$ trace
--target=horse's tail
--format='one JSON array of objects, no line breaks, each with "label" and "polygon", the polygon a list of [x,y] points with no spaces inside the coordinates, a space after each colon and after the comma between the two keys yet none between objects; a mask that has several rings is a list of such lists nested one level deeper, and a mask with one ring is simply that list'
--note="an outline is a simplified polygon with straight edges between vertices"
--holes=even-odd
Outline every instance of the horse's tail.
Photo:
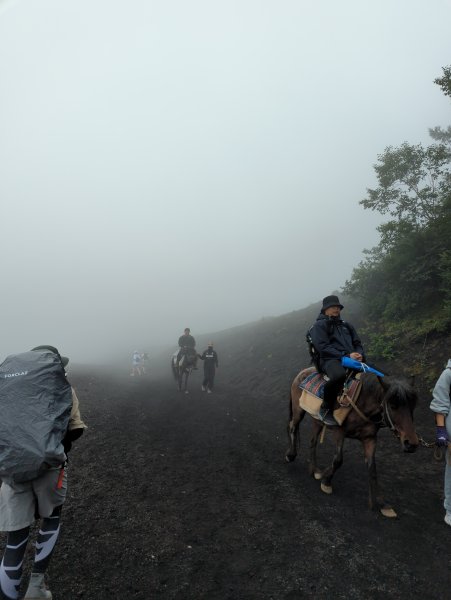
[{"label": "horse's tail", "polygon": [[293,413],[292,402],[291,390],[290,389],[289,398],[289,421],[291,421],[293,417]]}]

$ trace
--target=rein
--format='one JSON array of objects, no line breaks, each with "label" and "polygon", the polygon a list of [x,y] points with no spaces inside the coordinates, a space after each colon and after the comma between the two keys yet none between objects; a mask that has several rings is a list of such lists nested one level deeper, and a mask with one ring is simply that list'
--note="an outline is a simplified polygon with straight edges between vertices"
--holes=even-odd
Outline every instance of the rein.
[{"label": "rein", "polygon": [[445,452],[447,453],[446,462],[451,465],[451,442],[448,442],[446,451],[444,447],[440,446],[435,442],[426,442],[422,436],[418,436],[419,441],[422,446],[428,448],[434,448],[433,458],[437,461],[441,461],[443,457]]},{"label": "rein", "polygon": [[381,422],[383,427],[389,427],[392,432],[398,437],[399,437],[395,424],[394,424],[389,412],[388,404],[385,398],[384,398],[381,403],[382,413]]}]

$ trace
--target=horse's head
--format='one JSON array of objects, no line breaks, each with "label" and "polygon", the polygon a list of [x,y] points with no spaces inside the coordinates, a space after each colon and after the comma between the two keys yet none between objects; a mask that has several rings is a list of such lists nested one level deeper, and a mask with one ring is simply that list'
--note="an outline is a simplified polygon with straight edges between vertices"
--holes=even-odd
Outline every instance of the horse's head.
[{"label": "horse's head", "polygon": [[188,353],[186,354],[185,355],[185,362],[184,364],[185,368],[191,369],[191,368],[195,366],[196,362],[196,354]]},{"label": "horse's head", "polygon": [[419,445],[419,441],[413,421],[413,414],[418,398],[417,394],[413,387],[405,382],[400,380],[388,378],[380,378],[380,382],[384,390],[383,400],[384,418],[387,425],[399,436],[403,450],[406,452],[414,452]]}]

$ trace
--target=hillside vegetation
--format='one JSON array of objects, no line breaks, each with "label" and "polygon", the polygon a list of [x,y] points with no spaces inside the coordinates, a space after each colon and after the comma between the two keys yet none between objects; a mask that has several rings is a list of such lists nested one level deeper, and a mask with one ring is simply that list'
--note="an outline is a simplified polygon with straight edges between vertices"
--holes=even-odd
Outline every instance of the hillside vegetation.
[{"label": "hillside vegetation", "polygon": [[[388,216],[389,220],[378,227],[381,242],[375,247],[365,251],[366,258],[355,269],[339,294],[345,306],[342,317],[357,326],[370,361],[390,372],[410,376],[415,375],[418,385],[425,390],[430,389],[451,353],[449,338],[451,331],[451,126],[446,129],[435,127],[429,131],[433,143],[426,147],[405,142],[399,148],[389,147],[379,156],[375,169],[379,187],[367,190],[367,196],[360,203],[366,208]],[[291,379],[301,368],[310,363],[304,335],[318,314],[321,304],[320,297],[317,304],[279,317],[266,318],[254,323],[215,334],[214,338],[227,379],[235,385],[270,395],[288,390]],[[444,67],[442,76],[434,81],[445,95],[451,98],[451,67]],[[324,296],[331,293],[325,281]],[[206,337],[198,340],[201,344],[207,341]]]},{"label": "hillside vegetation", "polygon": [[[449,352],[445,341],[451,332],[451,127],[444,129],[437,127],[429,130],[433,143],[426,147],[404,143],[399,148],[387,147],[375,166],[378,188],[367,190],[367,196],[360,202],[364,207],[390,217],[388,221],[379,226],[380,242],[376,247],[365,251],[366,257],[354,271],[344,288],[347,294],[361,301],[368,348],[374,358],[407,362],[414,373],[421,374],[430,382],[437,374],[437,359],[441,366]],[[434,81],[447,97],[451,97],[451,67],[445,67],[441,78]]]}]

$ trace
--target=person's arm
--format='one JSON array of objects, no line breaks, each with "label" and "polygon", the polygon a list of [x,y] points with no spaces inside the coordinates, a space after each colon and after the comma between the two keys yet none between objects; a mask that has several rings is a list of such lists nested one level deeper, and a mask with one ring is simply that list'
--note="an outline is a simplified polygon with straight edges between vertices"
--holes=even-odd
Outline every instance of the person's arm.
[{"label": "person's arm", "polygon": [[433,398],[430,407],[435,413],[436,433],[436,442],[438,446],[446,446],[449,442],[449,438],[446,426],[446,418],[450,411],[451,401],[451,392],[450,388],[451,384],[451,369],[447,368],[442,373],[437,381],[433,391]]},{"label": "person's arm", "polygon": [[436,426],[444,427],[445,425],[445,419],[446,415],[441,413],[435,413],[435,418]]},{"label": "person's arm", "polygon": [[83,421],[80,414],[79,403],[78,398],[74,389],[72,387],[72,406],[71,413],[69,421],[68,429],[64,438],[62,442],[66,455],[71,449],[72,443],[82,435],[84,431],[87,427]]},{"label": "person's arm", "polygon": [[78,428],[76,429],[68,430],[65,436],[62,441],[63,447],[64,447],[64,451],[67,456],[72,447],[72,443],[80,437],[84,433],[84,428]]},{"label": "person's arm", "polygon": [[219,367],[218,360],[218,356],[216,352],[217,351],[214,351],[215,363],[215,364],[217,368]]},{"label": "person's arm", "polygon": [[83,421],[81,417],[78,398],[74,389],[72,387],[72,407],[71,412],[68,429],[70,430],[79,429],[83,429],[87,428],[86,424]]}]

